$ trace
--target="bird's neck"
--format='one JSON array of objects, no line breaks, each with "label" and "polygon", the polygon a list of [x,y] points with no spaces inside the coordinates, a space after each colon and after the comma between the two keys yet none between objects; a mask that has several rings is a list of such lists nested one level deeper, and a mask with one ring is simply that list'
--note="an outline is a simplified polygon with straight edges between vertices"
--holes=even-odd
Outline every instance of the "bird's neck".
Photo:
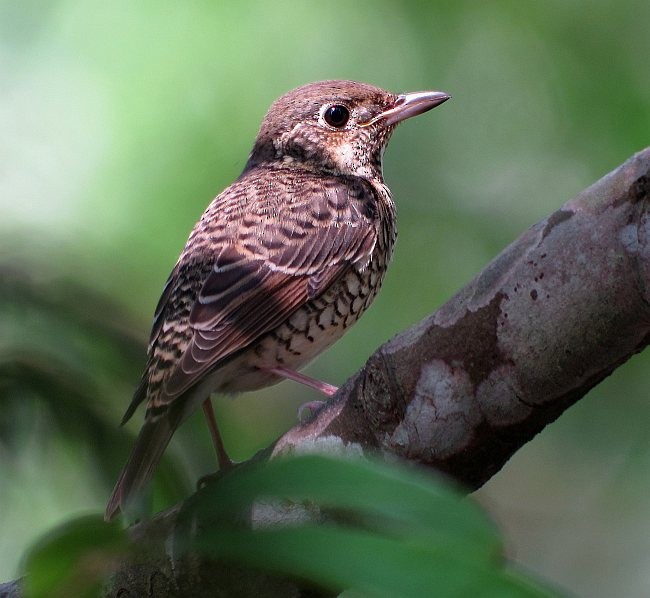
[{"label": "bird's neck", "polygon": [[357,164],[354,169],[341,168],[334,164],[330,165],[325,165],[321,162],[317,162],[312,160],[301,160],[289,155],[280,156],[276,156],[271,159],[260,159],[252,154],[249,159],[242,173],[242,176],[248,173],[255,168],[279,168],[283,169],[287,168],[296,169],[314,174],[326,176],[339,176],[360,178],[377,185],[384,185],[381,161],[376,163]]},{"label": "bird's neck", "polygon": [[314,136],[314,129],[300,124],[283,134],[274,136],[259,134],[243,172],[245,173],[262,164],[281,164],[306,171],[327,175],[356,177],[372,181],[376,180],[383,181],[382,170],[383,151],[392,131],[388,129],[382,132],[382,143],[375,143],[368,132],[362,131],[354,139],[322,139]]}]

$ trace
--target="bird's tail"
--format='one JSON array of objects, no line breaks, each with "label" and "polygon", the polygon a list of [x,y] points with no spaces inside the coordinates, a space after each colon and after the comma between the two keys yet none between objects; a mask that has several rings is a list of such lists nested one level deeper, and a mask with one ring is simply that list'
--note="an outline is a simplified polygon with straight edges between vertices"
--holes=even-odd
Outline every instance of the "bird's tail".
[{"label": "bird's tail", "polygon": [[105,513],[105,520],[109,521],[137,495],[151,479],[157,465],[177,426],[173,424],[169,417],[164,415],[145,422],[137,438],[130,456],[121,473],[108,502]]}]

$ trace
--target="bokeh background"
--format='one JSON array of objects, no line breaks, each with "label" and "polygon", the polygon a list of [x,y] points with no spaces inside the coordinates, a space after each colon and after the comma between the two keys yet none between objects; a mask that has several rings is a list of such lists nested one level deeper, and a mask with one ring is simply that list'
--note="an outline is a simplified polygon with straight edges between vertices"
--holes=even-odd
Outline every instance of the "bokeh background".
[{"label": "bokeh background", "polygon": [[[385,156],[385,175],[398,204],[400,237],[391,271],[376,304],[348,336],[310,367],[308,372],[338,385],[357,369],[376,346],[438,307],[525,229],[650,142],[650,3],[639,1],[500,1],[482,4],[466,1],[254,2],[143,2],[79,0],[0,2],[0,581],[15,577],[23,550],[39,535],[78,512],[101,509],[142,416],[124,431],[116,427],[138,380],[151,316],[164,282],[192,226],[209,201],[240,173],[267,105],[285,91],[308,81],[351,77],[398,92],[438,88],[454,95],[444,106],[399,128]],[[520,451],[477,496],[502,528],[510,557],[544,579],[578,596],[650,596],[650,441],[649,432],[650,355],[642,354],[629,362]],[[284,383],[270,390],[215,403],[227,444],[235,458],[245,459],[294,424],[298,404],[316,397],[294,384]],[[189,493],[194,480],[215,466],[204,423],[196,416],[178,432],[158,480],[158,507]]]}]

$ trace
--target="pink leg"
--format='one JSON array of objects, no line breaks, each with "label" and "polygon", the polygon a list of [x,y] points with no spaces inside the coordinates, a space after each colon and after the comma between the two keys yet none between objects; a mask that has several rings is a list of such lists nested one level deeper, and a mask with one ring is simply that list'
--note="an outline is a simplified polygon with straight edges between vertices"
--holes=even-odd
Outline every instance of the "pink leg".
[{"label": "pink leg", "polygon": [[233,463],[225,449],[218,426],[210,397],[203,402],[203,411],[206,418],[207,422],[217,454],[218,462],[220,471],[223,471],[232,467]]},{"label": "pink leg", "polygon": [[337,387],[310,377],[290,369],[282,367],[276,367],[266,370],[277,375],[297,382],[316,390],[329,397],[330,397],[336,393],[338,389]]}]

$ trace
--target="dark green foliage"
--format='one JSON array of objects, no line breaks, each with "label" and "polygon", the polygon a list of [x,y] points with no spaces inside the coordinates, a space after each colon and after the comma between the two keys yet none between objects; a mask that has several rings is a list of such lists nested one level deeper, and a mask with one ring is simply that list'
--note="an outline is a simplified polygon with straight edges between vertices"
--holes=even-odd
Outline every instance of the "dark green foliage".
[{"label": "dark green foliage", "polygon": [[[34,436],[43,452],[47,453],[48,446],[58,438],[63,438],[73,447],[81,447],[91,467],[107,488],[113,483],[119,467],[119,461],[126,453],[134,437],[118,426],[120,414],[125,404],[123,397],[128,396],[138,378],[146,351],[145,343],[122,309],[101,295],[70,281],[43,281],[37,267],[31,267],[31,276],[0,267],[0,431],[0,443],[7,456],[20,454],[26,437]],[[178,496],[184,481],[176,469],[166,465],[162,478],[170,500]]]},{"label": "dark green foliage", "polygon": [[[359,460],[340,461],[318,456],[304,456],[251,465],[227,475],[201,491],[187,507],[186,529],[198,527],[200,535],[193,545],[212,557],[307,580],[335,592],[351,588],[369,596],[496,596],[539,597],[553,595],[505,569],[501,544],[495,528],[475,504],[438,479],[416,471]],[[238,514],[252,509],[257,513],[271,508],[281,518],[297,517],[297,521],[286,526],[262,525],[253,531],[237,528]],[[286,501],[304,505],[304,519],[290,509]],[[324,512],[324,521],[312,522],[308,513]]]},{"label": "dark green foliage", "polygon": [[[353,589],[368,597],[423,597],[433,595],[441,598],[467,596],[529,598],[551,597],[557,595],[521,575],[504,561],[501,542],[494,526],[473,502],[437,478],[416,471],[363,460],[337,460],[320,456],[301,456],[243,465],[207,485],[182,507],[173,543],[173,559],[181,559],[188,551],[227,564],[266,571],[336,592]],[[93,595],[120,555],[128,555],[125,534],[114,525],[104,524],[97,515],[77,519],[47,535],[28,552],[24,566],[29,597]],[[253,530],[245,521],[252,508],[259,523]],[[260,512],[275,513],[260,524]]]},{"label": "dark green foliage", "polygon": [[128,540],[125,533],[117,523],[106,524],[100,516],[90,515],[76,519],[54,529],[35,544],[27,553],[23,566],[25,574],[23,582],[24,593],[27,598],[91,598],[97,596],[104,580],[127,550]]}]

